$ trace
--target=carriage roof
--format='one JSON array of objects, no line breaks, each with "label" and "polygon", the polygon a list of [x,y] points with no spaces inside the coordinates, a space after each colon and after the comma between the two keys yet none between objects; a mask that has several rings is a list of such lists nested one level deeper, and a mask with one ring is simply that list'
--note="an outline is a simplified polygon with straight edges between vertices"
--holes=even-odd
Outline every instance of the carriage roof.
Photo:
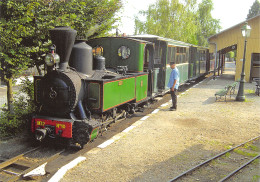
[{"label": "carriage roof", "polygon": [[144,40],[135,38],[133,37],[101,37],[99,38],[89,39],[88,41],[96,40],[101,39],[121,39],[133,41],[141,43],[150,44],[155,44],[149,41]]},{"label": "carriage roof", "polygon": [[166,38],[154,35],[148,34],[144,34],[142,35],[134,35],[130,37],[132,38],[136,38],[141,39],[139,38],[143,39],[142,38],[147,40],[148,39],[162,41],[164,41],[168,43],[168,45],[177,46],[188,47],[193,45],[191,44],[180,41],[175,40],[168,38]]}]

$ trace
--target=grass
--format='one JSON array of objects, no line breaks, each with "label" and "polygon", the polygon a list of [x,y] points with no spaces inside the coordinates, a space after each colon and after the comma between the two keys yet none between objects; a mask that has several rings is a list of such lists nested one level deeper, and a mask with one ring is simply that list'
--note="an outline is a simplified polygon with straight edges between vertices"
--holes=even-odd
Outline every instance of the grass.
[{"label": "grass", "polygon": [[252,100],[245,98],[245,102],[247,103],[250,102],[254,102]]},{"label": "grass", "polygon": [[247,152],[244,151],[239,149],[235,149],[234,152],[241,155],[249,157],[254,157],[258,155],[257,153],[253,153]]},{"label": "grass", "polygon": [[257,152],[258,150],[259,152],[259,147],[256,146],[251,144],[245,144],[244,147],[245,149],[249,149]]},{"label": "grass", "polygon": [[252,94],[256,93],[255,92],[255,91],[251,89],[248,89],[244,91],[247,93]]},{"label": "grass", "polygon": [[225,157],[230,157],[231,154],[228,152],[225,154]]},{"label": "grass", "polygon": [[224,148],[228,150],[229,149],[233,148],[233,144],[227,144],[229,145],[225,145]]},{"label": "grass", "polygon": [[255,159],[252,163],[252,164],[257,165],[259,165],[259,159]]},{"label": "grass", "polygon": [[253,175],[252,182],[258,182],[260,178],[260,175],[255,175],[254,177]]}]

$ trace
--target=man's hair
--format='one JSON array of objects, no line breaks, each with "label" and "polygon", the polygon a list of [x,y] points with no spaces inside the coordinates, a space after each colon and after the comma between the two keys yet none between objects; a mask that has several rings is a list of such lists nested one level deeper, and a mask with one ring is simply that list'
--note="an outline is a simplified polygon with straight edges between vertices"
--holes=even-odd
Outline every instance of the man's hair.
[{"label": "man's hair", "polygon": [[170,66],[171,65],[175,64],[175,62],[170,62]]}]

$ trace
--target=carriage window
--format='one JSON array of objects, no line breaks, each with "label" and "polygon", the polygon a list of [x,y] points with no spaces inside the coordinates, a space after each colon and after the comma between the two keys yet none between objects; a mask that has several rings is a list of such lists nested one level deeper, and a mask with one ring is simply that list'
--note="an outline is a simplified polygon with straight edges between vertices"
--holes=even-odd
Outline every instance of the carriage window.
[{"label": "carriage window", "polygon": [[180,53],[180,47],[177,47],[177,53]]},{"label": "carriage window", "polygon": [[97,46],[92,49],[93,55],[94,57],[99,56],[103,56],[103,47],[101,46]]},{"label": "carriage window", "polygon": [[129,48],[126,46],[121,46],[118,50],[118,56],[122,58],[123,59],[128,59],[130,56],[130,48]]},{"label": "carriage window", "polygon": [[186,58],[187,64],[190,60],[189,61],[190,52],[189,48],[186,48]]},{"label": "carriage window", "polygon": [[179,64],[180,62],[180,55],[177,54],[176,57],[176,64]]},{"label": "carriage window", "polygon": [[168,51],[167,60],[167,64],[170,64],[171,60],[171,57],[172,47],[168,47]]},{"label": "carriage window", "polygon": [[170,52],[172,52],[171,57],[172,55],[171,61],[176,61],[175,54],[176,48],[174,47],[172,47],[172,51]]}]

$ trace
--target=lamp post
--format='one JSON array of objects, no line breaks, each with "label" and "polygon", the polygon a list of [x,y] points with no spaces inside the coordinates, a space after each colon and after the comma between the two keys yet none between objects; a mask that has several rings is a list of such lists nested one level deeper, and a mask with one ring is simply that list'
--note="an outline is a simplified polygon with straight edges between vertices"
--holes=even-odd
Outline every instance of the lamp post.
[{"label": "lamp post", "polygon": [[243,26],[241,30],[242,32],[243,37],[245,37],[244,49],[243,62],[242,68],[240,81],[238,93],[236,97],[236,100],[239,101],[245,101],[244,89],[245,77],[245,70],[244,72],[246,51],[247,37],[249,37],[250,36],[251,28],[248,24],[247,21],[244,26]]}]

